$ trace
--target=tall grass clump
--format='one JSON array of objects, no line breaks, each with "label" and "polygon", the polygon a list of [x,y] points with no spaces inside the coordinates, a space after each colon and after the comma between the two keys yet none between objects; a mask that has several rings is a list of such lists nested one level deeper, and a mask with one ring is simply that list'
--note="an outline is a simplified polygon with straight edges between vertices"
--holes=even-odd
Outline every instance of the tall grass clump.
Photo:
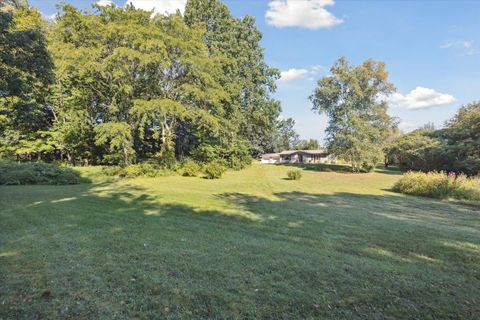
[{"label": "tall grass clump", "polygon": [[453,173],[447,175],[443,172],[430,172],[426,173],[420,172],[411,172],[406,173],[403,177],[394,184],[393,189],[396,192],[412,195],[435,198],[438,199],[448,199],[448,198],[465,200],[480,201],[480,178],[470,178],[464,175],[456,175]]},{"label": "tall grass clump", "polygon": [[58,165],[43,163],[0,163],[0,185],[20,185],[35,184],[58,185],[78,184],[80,181],[80,177],[79,173],[69,168],[57,166]]},{"label": "tall grass clump", "polygon": [[301,170],[295,169],[294,170],[290,170],[287,172],[287,176],[289,180],[300,180],[302,176],[302,174]]},{"label": "tall grass clump", "polygon": [[205,179],[220,179],[227,169],[221,162],[212,162],[204,166]]}]

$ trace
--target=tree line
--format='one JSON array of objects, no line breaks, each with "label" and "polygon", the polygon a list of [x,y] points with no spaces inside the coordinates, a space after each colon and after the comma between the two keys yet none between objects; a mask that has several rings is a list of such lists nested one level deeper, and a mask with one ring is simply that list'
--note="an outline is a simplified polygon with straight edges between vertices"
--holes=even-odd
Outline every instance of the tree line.
[{"label": "tree line", "polygon": [[224,4],[216,0],[188,0],[184,14],[157,15],[129,6],[125,8],[93,5],[93,12],[82,11],[70,5],[61,4],[54,24],[44,21],[37,10],[25,6],[0,12],[0,156],[22,160],[66,161],[71,164],[128,164],[151,159],[167,167],[183,157],[191,157],[199,161],[223,160],[231,167],[242,167],[258,154],[275,151],[284,147],[281,134],[286,122],[279,119],[281,104],[272,97],[280,71],[266,64],[260,42],[262,35],[256,27],[254,17],[234,18]]},{"label": "tree line", "polygon": [[429,125],[398,137],[389,144],[386,149],[386,158],[387,164],[391,163],[399,165],[403,170],[432,171],[442,171],[462,173],[469,175],[477,175],[480,171],[480,102],[473,102],[461,107],[457,113],[453,118],[446,122],[444,128],[435,130],[433,126]]}]

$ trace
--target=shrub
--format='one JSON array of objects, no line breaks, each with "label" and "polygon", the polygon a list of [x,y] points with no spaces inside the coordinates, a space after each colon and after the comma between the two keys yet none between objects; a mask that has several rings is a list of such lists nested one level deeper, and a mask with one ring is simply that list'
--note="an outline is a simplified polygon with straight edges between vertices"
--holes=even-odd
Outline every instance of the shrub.
[{"label": "shrub", "polygon": [[442,172],[431,172],[427,173],[417,172],[407,172],[393,187],[394,191],[406,194],[442,199],[452,198],[456,199],[473,200],[480,200],[480,178],[469,178],[463,175],[456,176],[454,173],[447,175]]},{"label": "shrub", "polygon": [[127,167],[124,168],[123,173],[124,177],[129,178],[133,178],[141,176],[154,177],[158,176],[159,172],[158,168],[153,165],[149,163],[141,163],[139,164],[131,165]]},{"label": "shrub", "polygon": [[43,163],[0,163],[0,184],[7,185],[45,184],[56,185],[78,184],[80,181],[80,174],[69,168],[56,166],[58,165]]},{"label": "shrub", "polygon": [[241,170],[251,165],[253,159],[252,158],[249,154],[248,156],[241,157],[233,156],[227,159],[228,165],[228,167],[232,168],[234,170]]},{"label": "shrub", "polygon": [[287,173],[288,179],[291,180],[300,180],[302,176],[302,174],[301,170],[296,169],[294,170],[289,170]]},{"label": "shrub", "polygon": [[208,164],[207,164],[204,169],[205,173],[205,178],[210,179],[218,179],[222,177],[226,170],[226,168],[222,163],[216,162],[212,162]]},{"label": "shrub", "polygon": [[107,176],[120,176],[121,171],[122,173],[123,168],[119,166],[107,166],[102,168],[102,174],[103,174]]},{"label": "shrub", "polygon": [[136,164],[125,167],[116,166],[108,167],[104,167],[102,170],[103,174],[110,176],[117,176],[123,178],[133,178],[143,176],[152,177],[156,177],[164,174],[155,166],[149,163],[139,163],[141,164]]},{"label": "shrub", "polygon": [[191,159],[186,159],[181,165],[180,169],[180,173],[184,176],[189,177],[194,177],[198,176],[198,175],[201,170],[201,166],[195,161]]}]

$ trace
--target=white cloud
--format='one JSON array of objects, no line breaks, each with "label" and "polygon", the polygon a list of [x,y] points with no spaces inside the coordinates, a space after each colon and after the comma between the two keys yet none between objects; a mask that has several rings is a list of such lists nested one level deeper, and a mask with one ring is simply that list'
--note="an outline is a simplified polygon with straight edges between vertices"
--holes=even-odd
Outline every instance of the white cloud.
[{"label": "white cloud", "polygon": [[95,3],[100,6],[105,6],[114,5],[114,2],[111,0],[100,0]]},{"label": "white cloud", "polygon": [[462,49],[465,54],[468,55],[472,55],[476,54],[480,52],[475,48],[474,43],[473,41],[462,40],[462,41],[447,42],[439,47],[443,49],[452,48],[457,48]]},{"label": "white cloud", "polygon": [[151,11],[153,10],[155,14],[171,14],[175,13],[177,9],[183,14],[187,0],[127,0],[125,6],[130,4],[139,9],[142,9],[147,11]]},{"label": "white cloud", "polygon": [[313,65],[306,69],[304,68],[299,69],[293,68],[291,68],[285,71],[282,71],[281,74],[280,78],[277,82],[282,83],[290,82],[303,79],[314,80],[314,76],[319,73],[328,70],[326,67],[319,65]]},{"label": "white cloud", "polygon": [[277,81],[282,82],[289,82],[306,78],[309,72],[307,69],[299,69],[291,68],[290,70],[284,71],[281,72],[281,76],[279,80]]},{"label": "white cloud", "polygon": [[450,104],[455,102],[455,98],[451,95],[437,92],[433,89],[422,87],[417,87],[405,96],[399,93],[395,93],[388,98],[388,102],[392,104],[393,106],[405,108],[411,110],[419,109],[423,109],[435,106],[442,105]]},{"label": "white cloud", "polygon": [[344,22],[325,9],[325,7],[334,5],[335,1],[333,0],[271,0],[268,5],[268,9],[265,16],[268,24],[272,25],[279,28],[286,27],[301,27],[311,29],[329,28]]}]

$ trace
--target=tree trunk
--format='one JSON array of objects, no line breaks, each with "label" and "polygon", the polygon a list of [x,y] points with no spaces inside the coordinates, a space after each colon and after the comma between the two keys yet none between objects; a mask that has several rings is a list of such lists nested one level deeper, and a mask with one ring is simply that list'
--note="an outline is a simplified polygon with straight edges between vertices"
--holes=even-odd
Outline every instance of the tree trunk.
[{"label": "tree trunk", "polygon": [[128,151],[128,150],[124,145],[123,149],[123,153],[124,161],[125,166],[128,166],[130,163]]},{"label": "tree trunk", "polygon": [[66,154],[68,162],[70,165],[74,165],[73,161],[71,160],[73,160],[71,155],[70,152],[67,152]]}]

